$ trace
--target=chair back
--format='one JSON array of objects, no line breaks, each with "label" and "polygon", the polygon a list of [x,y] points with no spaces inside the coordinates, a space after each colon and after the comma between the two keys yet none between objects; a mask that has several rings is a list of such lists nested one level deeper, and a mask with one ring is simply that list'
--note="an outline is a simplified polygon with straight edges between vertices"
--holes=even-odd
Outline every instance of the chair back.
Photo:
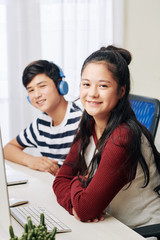
[{"label": "chair back", "polygon": [[129,98],[130,100],[131,106],[139,122],[143,125],[152,133],[153,137],[154,139],[155,137],[159,121],[160,115],[160,102],[158,99],[142,96],[130,94]]}]

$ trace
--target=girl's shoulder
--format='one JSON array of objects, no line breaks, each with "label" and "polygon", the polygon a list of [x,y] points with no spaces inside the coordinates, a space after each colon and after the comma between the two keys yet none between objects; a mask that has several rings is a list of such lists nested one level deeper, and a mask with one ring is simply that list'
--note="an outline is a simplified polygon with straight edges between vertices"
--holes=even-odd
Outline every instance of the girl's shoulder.
[{"label": "girl's shoulder", "polygon": [[110,137],[112,140],[113,141],[114,139],[114,143],[118,144],[122,144],[124,145],[129,144],[132,140],[132,132],[130,128],[127,124],[123,123],[124,124],[120,124],[113,132]]},{"label": "girl's shoulder", "polygon": [[119,124],[115,129],[114,132],[120,132],[125,134],[126,133],[131,132],[131,130],[129,126],[125,123],[121,123],[123,124]]}]

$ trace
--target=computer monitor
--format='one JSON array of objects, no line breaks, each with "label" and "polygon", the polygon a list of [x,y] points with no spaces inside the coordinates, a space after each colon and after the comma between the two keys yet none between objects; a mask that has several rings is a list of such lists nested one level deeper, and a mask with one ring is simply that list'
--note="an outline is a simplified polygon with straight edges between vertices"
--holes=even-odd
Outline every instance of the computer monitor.
[{"label": "computer monitor", "polygon": [[0,131],[0,226],[5,232],[9,232],[9,226],[11,223],[10,211],[9,204],[9,200],[7,184],[6,175],[5,166],[5,162],[3,154],[3,147],[2,143],[1,128]]}]

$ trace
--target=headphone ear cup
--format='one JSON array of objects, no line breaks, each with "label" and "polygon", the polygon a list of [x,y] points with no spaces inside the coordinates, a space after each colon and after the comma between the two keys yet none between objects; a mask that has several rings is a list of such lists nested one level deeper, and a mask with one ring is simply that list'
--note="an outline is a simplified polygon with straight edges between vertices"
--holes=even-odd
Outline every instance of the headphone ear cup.
[{"label": "headphone ear cup", "polygon": [[68,83],[65,81],[61,80],[58,85],[58,89],[60,94],[62,95],[66,95],[68,92],[69,86],[68,88]]}]

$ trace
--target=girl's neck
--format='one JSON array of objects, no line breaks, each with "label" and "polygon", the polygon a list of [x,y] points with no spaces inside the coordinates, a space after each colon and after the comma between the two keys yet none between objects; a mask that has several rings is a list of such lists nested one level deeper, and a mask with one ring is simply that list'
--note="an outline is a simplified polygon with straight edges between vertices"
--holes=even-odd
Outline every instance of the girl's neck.
[{"label": "girl's neck", "polygon": [[98,140],[99,140],[103,133],[106,126],[106,124],[102,123],[104,124],[97,124],[95,121],[95,132]]}]

